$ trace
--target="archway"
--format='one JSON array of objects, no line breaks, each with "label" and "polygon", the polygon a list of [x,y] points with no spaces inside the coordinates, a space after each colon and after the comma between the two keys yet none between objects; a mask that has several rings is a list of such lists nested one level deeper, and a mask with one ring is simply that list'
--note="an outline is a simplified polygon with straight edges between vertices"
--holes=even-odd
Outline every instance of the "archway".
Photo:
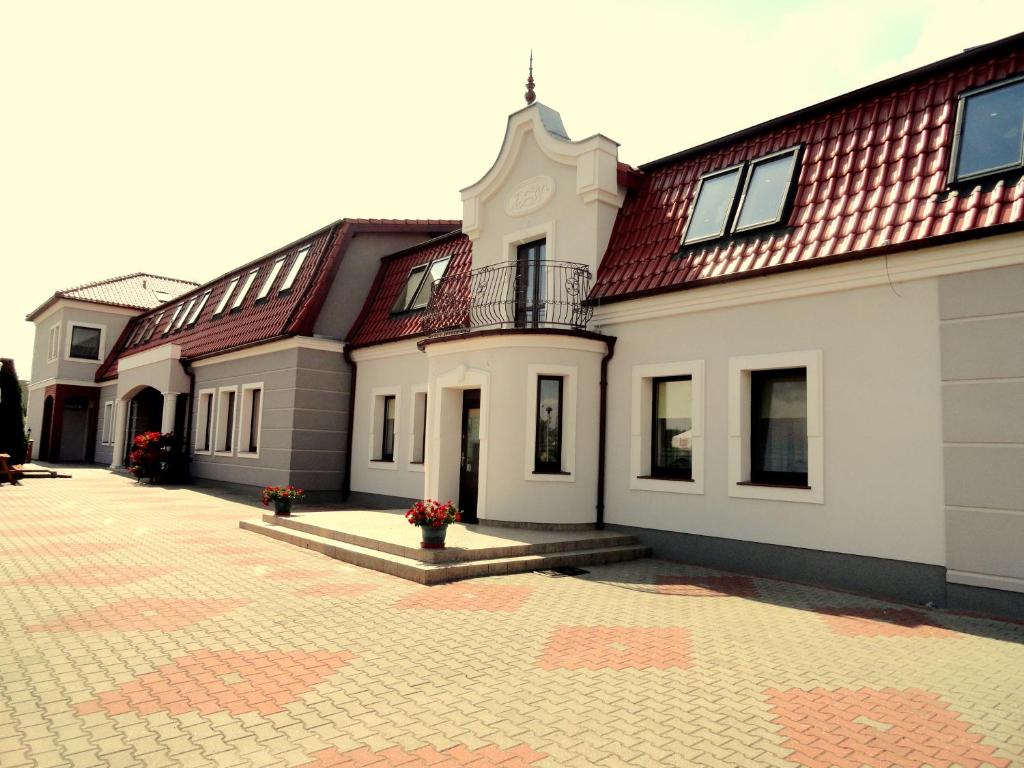
[{"label": "archway", "polygon": [[127,420],[127,427],[124,456],[124,461],[127,462],[135,436],[147,432],[159,432],[161,428],[163,405],[163,395],[157,390],[151,387],[145,387],[140,390],[128,401]]},{"label": "archway", "polygon": [[43,411],[39,442],[38,458],[42,461],[50,461],[50,435],[52,427],[54,400],[53,396],[47,396],[44,401]]}]

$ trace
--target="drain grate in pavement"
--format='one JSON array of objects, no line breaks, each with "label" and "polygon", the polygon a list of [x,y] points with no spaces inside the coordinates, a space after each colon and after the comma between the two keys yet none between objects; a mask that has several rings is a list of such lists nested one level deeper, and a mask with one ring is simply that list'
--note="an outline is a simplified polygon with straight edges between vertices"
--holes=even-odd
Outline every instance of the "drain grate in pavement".
[{"label": "drain grate in pavement", "polygon": [[563,566],[558,568],[539,570],[534,571],[534,573],[551,578],[556,578],[570,576],[578,576],[588,574],[589,571],[573,566]]}]

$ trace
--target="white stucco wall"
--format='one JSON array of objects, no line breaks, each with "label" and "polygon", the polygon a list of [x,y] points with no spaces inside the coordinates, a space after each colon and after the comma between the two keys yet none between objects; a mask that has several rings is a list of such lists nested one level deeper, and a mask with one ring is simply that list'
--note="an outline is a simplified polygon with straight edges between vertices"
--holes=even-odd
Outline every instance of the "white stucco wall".
[{"label": "white stucco wall", "polygon": [[[615,356],[610,365],[606,520],[611,523],[933,564],[945,563],[937,290],[935,279],[901,283],[893,290],[888,285],[627,322],[606,322],[600,330],[618,338]],[[820,350],[822,377],[823,504],[730,497],[728,400],[730,357]],[[633,366],[674,361],[703,361],[705,379],[704,442],[704,490],[701,495],[630,489],[630,446]],[[649,299],[629,303],[641,308]]]}]

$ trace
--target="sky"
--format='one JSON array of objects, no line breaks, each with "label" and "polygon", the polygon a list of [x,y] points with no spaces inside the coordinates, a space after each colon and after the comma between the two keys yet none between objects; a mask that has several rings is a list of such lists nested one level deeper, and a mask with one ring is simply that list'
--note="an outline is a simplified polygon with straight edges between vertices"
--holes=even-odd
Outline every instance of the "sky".
[{"label": "sky", "polygon": [[602,133],[620,143],[620,161],[640,164],[1024,29],[1024,4],[1017,0],[921,0],[833,2],[826,0],[566,2],[309,2],[19,2],[0,0],[0,70],[3,74],[0,148],[0,357],[14,357],[21,378],[29,378],[34,327],[23,318],[57,290],[138,270],[203,282],[342,217],[461,218],[460,189],[478,181],[498,155],[508,113],[521,109],[531,48],[538,100],[559,111],[572,139]]}]

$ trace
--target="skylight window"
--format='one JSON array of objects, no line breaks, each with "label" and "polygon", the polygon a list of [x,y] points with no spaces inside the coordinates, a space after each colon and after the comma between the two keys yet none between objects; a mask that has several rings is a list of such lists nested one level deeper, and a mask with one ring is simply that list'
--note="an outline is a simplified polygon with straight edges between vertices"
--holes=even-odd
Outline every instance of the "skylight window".
[{"label": "skylight window", "polygon": [[197,305],[187,320],[187,325],[190,326],[194,325],[206,304],[213,290],[207,290],[200,299]]},{"label": "skylight window", "polygon": [[176,323],[174,326],[174,330],[179,330],[184,324],[186,319],[189,315],[195,304],[198,299],[194,297],[187,305],[184,310],[177,316],[178,318]]},{"label": "skylight window", "polygon": [[1012,81],[969,91],[960,97],[955,140],[955,170],[952,176],[955,181],[967,180],[1024,166],[1024,77]]},{"label": "skylight window", "polygon": [[163,332],[163,335],[167,335],[170,331],[181,311],[184,305],[180,303],[176,308],[172,316],[169,320]]},{"label": "skylight window", "polygon": [[282,293],[291,289],[303,264],[311,248],[307,247],[297,253],[289,270],[278,292]]},{"label": "skylight window", "polygon": [[409,308],[414,309],[423,308],[428,304],[436,285],[444,275],[451,257],[445,257],[434,260],[431,264],[415,295]]},{"label": "skylight window", "polygon": [[125,345],[126,348],[134,346],[141,338],[143,331],[147,324],[147,321],[140,321],[135,328],[128,341]]},{"label": "skylight window", "polygon": [[238,310],[246,297],[252,285],[259,270],[258,268],[254,268],[248,273],[242,286],[235,298],[230,309],[233,311]]},{"label": "skylight window", "polygon": [[407,278],[404,289],[400,292],[392,309],[392,312],[398,312],[405,311],[411,308],[412,303],[418,291],[421,282],[429,264],[423,264],[412,268]]},{"label": "skylight window", "polygon": [[706,174],[700,180],[694,205],[681,244],[687,245],[720,238],[727,234],[741,232],[780,223],[783,219],[794,181],[797,175],[799,147],[794,147],[779,152]]},{"label": "skylight window", "polygon": [[258,300],[265,299],[270,293],[271,287],[282,268],[285,258],[280,256],[274,263],[256,298]]},{"label": "skylight window", "polygon": [[214,313],[214,316],[220,315],[224,310],[239,281],[239,276],[232,279],[221,298]]},{"label": "skylight window", "polygon": [[149,325],[143,337],[141,338],[140,343],[148,341],[152,336],[155,330],[163,318],[164,312],[160,311]]}]

